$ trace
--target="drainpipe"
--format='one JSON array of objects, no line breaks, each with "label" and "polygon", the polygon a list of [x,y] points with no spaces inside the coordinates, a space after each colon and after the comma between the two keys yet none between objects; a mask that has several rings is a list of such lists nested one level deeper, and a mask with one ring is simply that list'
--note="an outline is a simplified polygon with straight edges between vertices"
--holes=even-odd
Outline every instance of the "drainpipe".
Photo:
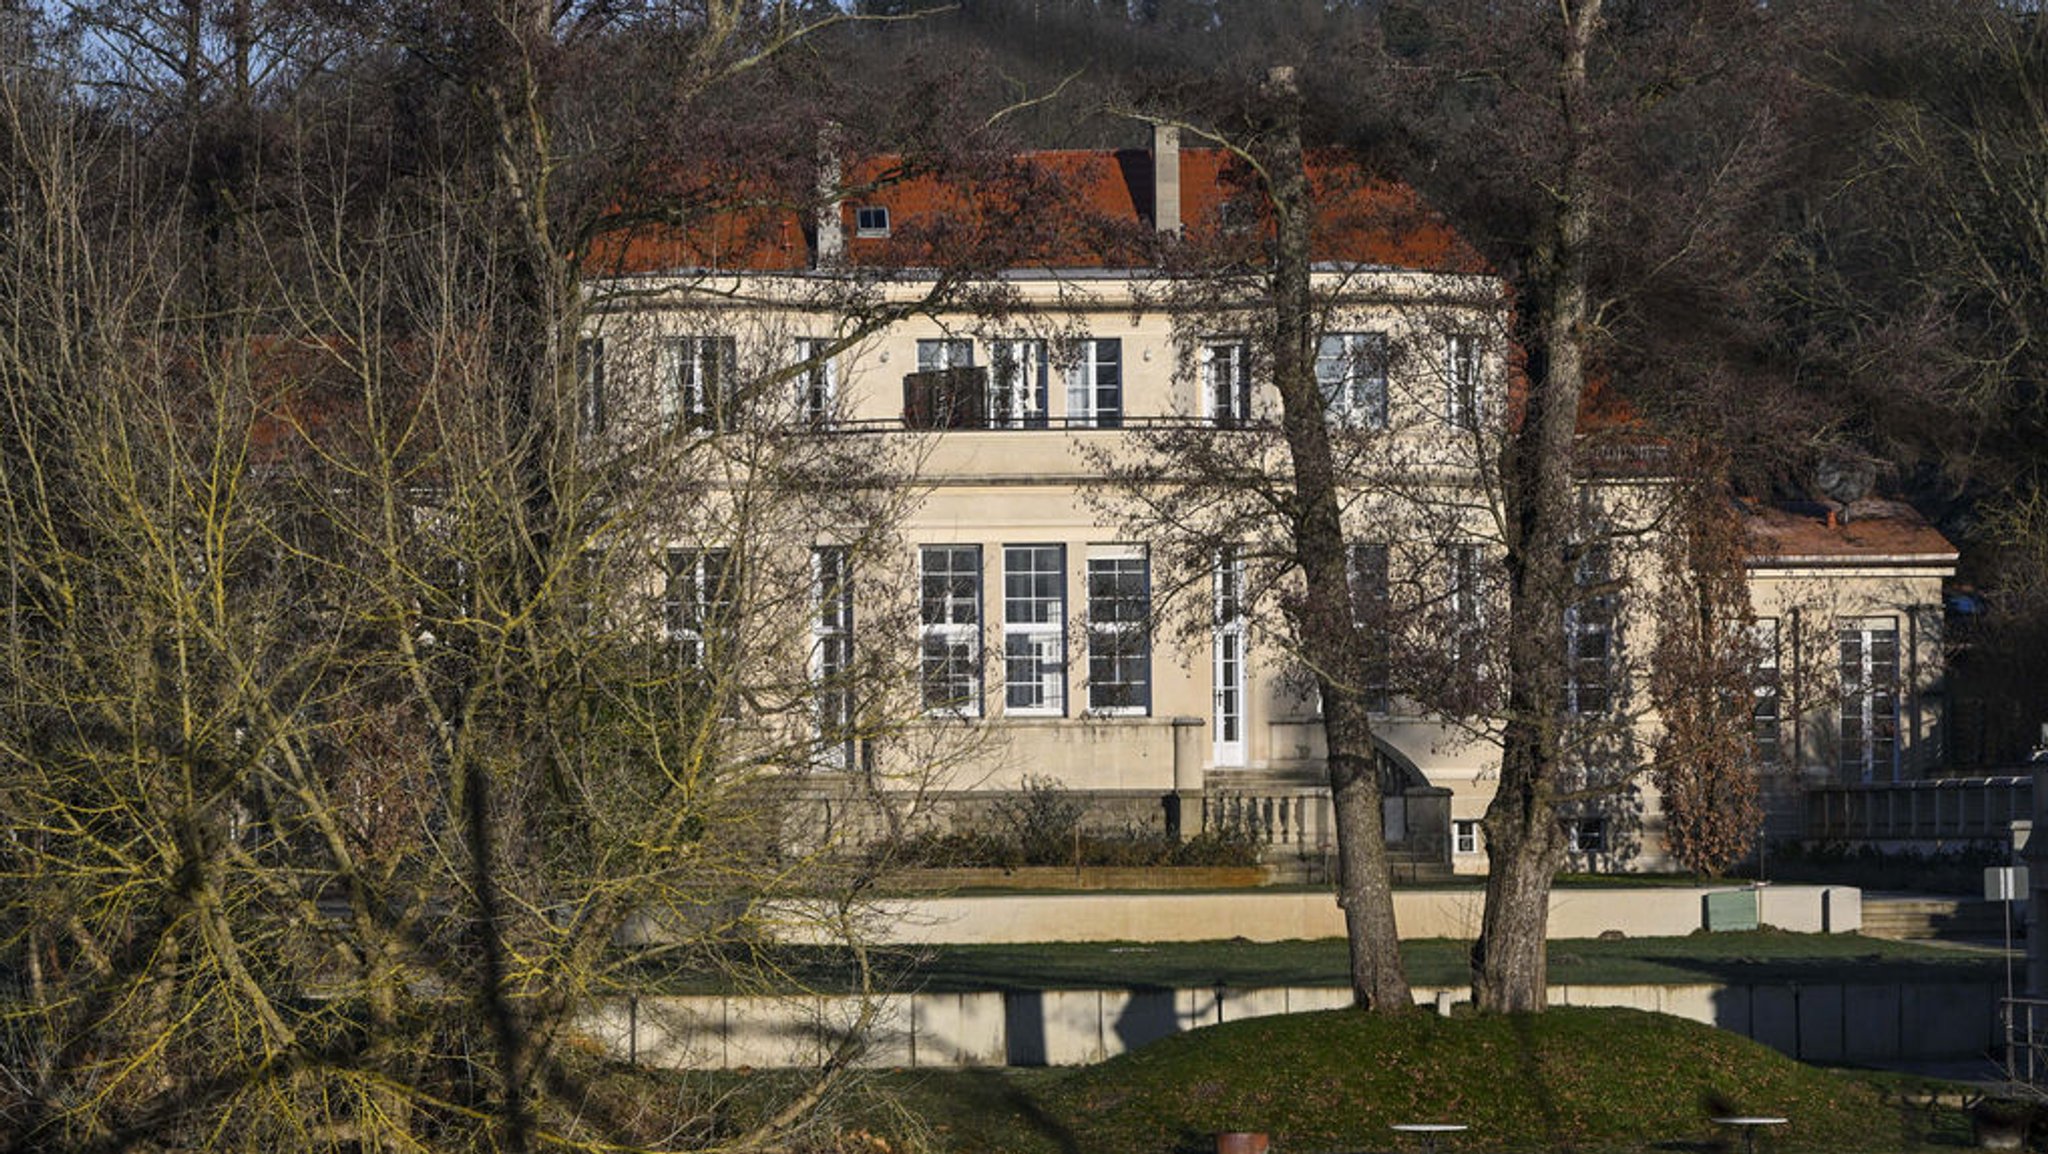
[{"label": "drainpipe", "polygon": [[1172,789],[1163,800],[1166,830],[1169,839],[1178,843],[1184,832],[1184,809],[1187,798],[1192,797],[1199,810],[1202,787],[1203,756],[1202,752],[1204,720],[1198,717],[1179,716],[1172,719]]}]

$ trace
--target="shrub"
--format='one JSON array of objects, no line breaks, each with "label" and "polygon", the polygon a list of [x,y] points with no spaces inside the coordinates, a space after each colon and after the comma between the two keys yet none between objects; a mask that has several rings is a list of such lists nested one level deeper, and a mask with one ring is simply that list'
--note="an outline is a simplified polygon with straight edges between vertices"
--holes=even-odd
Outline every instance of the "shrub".
[{"label": "shrub", "polygon": [[1184,841],[1172,848],[1170,864],[1182,866],[1249,866],[1259,864],[1262,848],[1256,833],[1247,827],[1236,825],[1208,830]]},{"label": "shrub", "polygon": [[1026,778],[1021,793],[998,800],[992,809],[996,820],[1004,826],[1025,865],[1066,865],[1075,862],[1076,840],[1087,803],[1049,777],[1030,776]]},{"label": "shrub", "polygon": [[1980,841],[1923,852],[1882,850],[1868,844],[1853,847],[1841,842],[1799,843],[1772,843],[1767,861],[1768,876],[1777,881],[1854,885],[1865,889],[1972,894],[1980,891],[1983,868],[2011,864],[2010,847],[2000,842]]},{"label": "shrub", "polygon": [[990,810],[998,827],[992,830],[925,831],[869,850],[872,861],[902,868],[1014,868],[1021,866],[1144,868],[1167,866],[1253,866],[1260,862],[1262,845],[1255,829],[1242,823],[1223,825],[1177,843],[1162,831],[1127,825],[1123,830],[1085,830],[1082,825],[1087,803],[1049,778],[1029,778],[1022,793],[997,801]]}]

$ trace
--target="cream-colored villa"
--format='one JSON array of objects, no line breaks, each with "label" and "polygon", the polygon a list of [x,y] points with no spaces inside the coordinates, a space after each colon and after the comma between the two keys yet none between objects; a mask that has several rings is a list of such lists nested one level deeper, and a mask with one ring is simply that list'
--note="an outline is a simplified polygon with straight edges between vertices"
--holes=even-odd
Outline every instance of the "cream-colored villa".
[{"label": "cream-colored villa", "polygon": [[[904,513],[876,580],[843,579],[860,546],[819,527],[807,542],[819,580],[811,669],[829,674],[864,646],[903,645],[907,724],[829,741],[806,788],[828,799],[839,781],[901,763],[927,732],[959,735],[964,752],[938,781],[918,780],[920,812],[935,821],[966,820],[975,803],[1045,778],[1087,795],[1105,821],[1194,829],[1215,821],[1255,823],[1279,860],[1319,860],[1330,840],[1317,700],[1297,673],[1276,611],[1285,582],[1264,583],[1255,499],[1175,487],[1176,470],[1227,478],[1273,466],[1275,408],[1227,279],[1190,280],[1176,262],[1195,245],[1258,237],[1257,211],[1239,208],[1229,162],[1160,130],[1147,150],[1032,154],[1017,164],[1067,216],[1006,256],[996,215],[939,178],[888,179],[886,165],[850,166],[852,191],[817,217],[768,212],[728,229],[624,245],[596,289],[585,353],[586,431],[617,438],[633,414],[710,439],[766,428],[900,460]],[[1483,872],[1482,817],[1499,757],[1484,710],[1453,717],[1432,706],[1461,675],[1481,701],[1499,540],[1489,469],[1510,402],[1498,283],[1412,197],[1325,159],[1314,168],[1323,207],[1315,281],[1327,304],[1317,368],[1358,497],[1349,511],[1357,627],[1386,632],[1390,674],[1377,723],[1396,859],[1418,871]],[[1942,589],[1956,552],[1905,506],[1866,500],[1744,509],[1757,643],[1755,740],[1774,836],[1799,836],[1804,787],[1918,778],[1933,765],[1942,732]],[[1588,497],[1618,543],[1589,551],[1580,568],[1591,592],[1558,628],[1572,660],[1572,709],[1613,720],[1614,739],[1586,744],[1589,776],[1618,786],[1566,818],[1585,866],[1640,868],[1660,861],[1658,801],[1641,770],[1655,725],[1644,687],[1663,479],[1638,468],[1588,472]],[[715,596],[728,542],[678,539],[668,551],[668,596],[685,622]],[[961,284],[929,268],[950,246],[989,245],[1001,265]],[[1437,656],[1431,693],[1410,690],[1396,652]],[[859,709],[838,692],[818,706],[821,736]],[[1109,476],[1148,462],[1163,464],[1149,487]]]}]

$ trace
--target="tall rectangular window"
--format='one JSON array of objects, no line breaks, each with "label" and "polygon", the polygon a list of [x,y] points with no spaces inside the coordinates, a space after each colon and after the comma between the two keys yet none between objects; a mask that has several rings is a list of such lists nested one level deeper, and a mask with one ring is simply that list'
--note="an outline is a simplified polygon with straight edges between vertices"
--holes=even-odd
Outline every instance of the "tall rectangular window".
[{"label": "tall rectangular window", "polygon": [[1898,778],[1898,630],[1895,618],[1870,618],[1838,622],[1840,710],[1839,768],[1844,781],[1892,781]]},{"label": "tall rectangular window", "polygon": [[820,338],[798,338],[795,351],[799,372],[796,381],[797,410],[803,422],[815,428],[829,427],[837,418],[837,390],[836,369],[826,352],[833,342]]},{"label": "tall rectangular window", "polygon": [[1756,756],[1760,764],[1776,764],[1782,759],[1781,740],[1782,728],[1779,623],[1777,618],[1760,618],[1754,624],[1753,639],[1755,647],[1756,670],[1753,685],[1752,719]]},{"label": "tall rectangular window", "polygon": [[1045,428],[1048,422],[1047,405],[1049,362],[1046,344],[1042,339],[998,340],[991,343],[988,409],[990,427],[999,428]]},{"label": "tall rectangular window", "polygon": [[1481,547],[1477,543],[1462,542],[1451,545],[1449,560],[1451,571],[1449,577],[1450,614],[1452,626],[1462,641],[1476,633],[1484,617],[1482,559]]},{"label": "tall rectangular window", "polygon": [[1245,656],[1244,563],[1233,546],[1219,550],[1214,580],[1213,663],[1213,760],[1216,765],[1242,765],[1245,761],[1245,693],[1246,681]]},{"label": "tall rectangular window", "polygon": [[1445,339],[1445,378],[1447,389],[1447,420],[1453,428],[1476,431],[1479,427],[1480,413],[1484,400],[1480,380],[1480,360],[1477,336],[1471,334],[1452,334]]},{"label": "tall rectangular window", "polygon": [[1060,716],[1065,711],[1065,548],[1058,545],[1023,545],[1004,548],[1004,597],[1005,713],[1016,715]]},{"label": "tall rectangular window", "polygon": [[605,431],[608,415],[608,404],[604,339],[592,337],[579,339],[576,346],[575,370],[577,377],[579,408],[582,430],[585,435],[601,434]]},{"label": "tall rectangular window", "polygon": [[979,717],[981,710],[981,552],[979,546],[925,546],[920,550],[921,574],[920,609],[922,631],[920,684],[923,707],[929,711]]},{"label": "tall rectangular window", "polygon": [[1089,709],[1100,713],[1145,714],[1150,709],[1149,578],[1147,554],[1142,546],[1092,547],[1087,561],[1089,662]]},{"label": "tall rectangular window", "polygon": [[1368,654],[1366,691],[1369,697],[1384,707],[1389,691],[1391,647],[1388,632],[1391,626],[1390,597],[1389,547],[1382,543],[1359,543],[1350,546],[1348,570],[1353,624],[1363,635]]},{"label": "tall rectangular window", "polygon": [[1484,629],[1486,615],[1485,594],[1486,588],[1482,546],[1473,542],[1461,542],[1450,545],[1447,556],[1446,625],[1449,635],[1443,640],[1454,665],[1450,687],[1465,705],[1477,704],[1485,645]]},{"label": "tall rectangular window", "polygon": [[1387,341],[1383,333],[1341,333],[1322,336],[1318,344],[1315,371],[1327,412],[1333,421],[1349,426],[1377,429],[1386,428],[1388,417]]},{"label": "tall rectangular window", "polygon": [[1242,427],[1251,421],[1251,367],[1250,346],[1243,341],[1208,344],[1201,352],[1202,365],[1203,417],[1220,429]]},{"label": "tall rectangular window", "polygon": [[812,573],[816,612],[813,622],[812,677],[814,687],[819,761],[830,768],[849,769],[854,765],[856,730],[853,676],[854,613],[852,576],[848,549],[843,546],[820,546],[812,550]]},{"label": "tall rectangular window", "polygon": [[1066,369],[1067,423],[1070,427],[1114,428],[1122,424],[1121,340],[1117,338],[1079,340],[1075,347],[1076,360]]},{"label": "tall rectangular window", "polygon": [[735,384],[736,348],[735,338],[714,336],[684,336],[664,338],[659,346],[658,377],[658,412],[665,421],[681,423],[686,428],[726,432],[737,426],[738,410]]},{"label": "tall rectangular window", "polygon": [[699,669],[727,660],[738,590],[728,549],[678,548],[667,552],[663,605],[665,626],[682,665]]},{"label": "tall rectangular window", "polygon": [[1566,608],[1564,628],[1567,650],[1566,711],[1573,716],[1605,715],[1614,703],[1616,674],[1616,632],[1618,596],[1612,591],[1611,553],[1605,544],[1586,547],[1575,567],[1574,601]]}]

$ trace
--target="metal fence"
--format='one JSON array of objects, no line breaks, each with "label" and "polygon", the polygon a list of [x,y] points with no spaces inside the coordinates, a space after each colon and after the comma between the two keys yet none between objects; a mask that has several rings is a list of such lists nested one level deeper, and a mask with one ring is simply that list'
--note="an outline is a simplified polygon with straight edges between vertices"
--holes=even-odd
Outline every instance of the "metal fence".
[{"label": "metal fence", "polygon": [[2005,1070],[2008,1081],[2041,1090],[2048,1081],[2048,999],[2009,997],[2001,999],[2001,1013],[2005,1046]]},{"label": "metal fence", "polygon": [[1806,796],[1808,838],[1836,841],[1944,841],[2007,840],[2012,821],[2032,817],[2032,788],[2030,776],[2003,776],[1939,779],[1881,784],[1827,786],[1810,789]]}]

